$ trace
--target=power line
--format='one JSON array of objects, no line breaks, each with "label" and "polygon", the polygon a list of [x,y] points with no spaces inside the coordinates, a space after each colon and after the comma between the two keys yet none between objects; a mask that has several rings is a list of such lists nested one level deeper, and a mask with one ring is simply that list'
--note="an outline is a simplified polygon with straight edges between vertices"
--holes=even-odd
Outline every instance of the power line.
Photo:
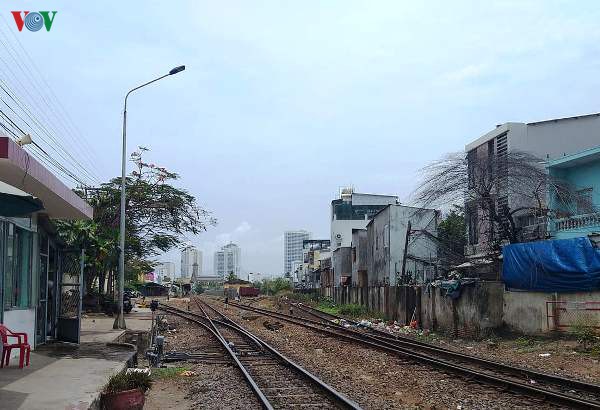
[{"label": "power line", "polygon": [[[55,110],[54,105],[49,102],[44,92],[45,90],[49,90],[60,107],[66,112],[60,101],[44,77],[32,58],[27,52],[16,35],[11,31],[12,36],[27,59],[37,72],[44,84],[38,84],[38,80],[28,65],[23,58],[17,58],[8,50],[9,54],[24,73],[23,66],[27,71],[32,84],[36,89],[37,93],[41,96],[42,100],[54,115],[65,131],[65,135],[71,137],[73,146],[80,149],[80,154],[87,158],[91,166],[97,170],[95,162],[89,155],[94,150],[87,143],[86,139],[80,136],[75,136],[72,131],[66,124],[67,122],[61,114]],[[19,57],[19,53],[13,45],[8,37],[0,27],[0,31],[8,44],[16,56]],[[86,143],[87,147],[80,146],[82,142]],[[0,41],[7,49],[7,45],[1,40]],[[46,113],[46,118],[51,121],[50,117]],[[2,19],[6,23],[3,16],[0,15]]]},{"label": "power line", "polygon": [[[13,91],[9,92],[10,88],[3,80],[2,83],[6,86],[0,88],[9,96],[30,119],[33,122],[57,145],[55,146],[44,140],[45,143],[54,151],[70,163],[76,168],[88,175],[91,180],[98,180],[98,178],[93,174],[70,154],[40,121],[36,118],[22,101],[16,95]],[[2,61],[12,76],[20,85],[31,100],[36,101],[29,92],[27,88],[18,77],[4,59],[0,55],[0,61]],[[22,121],[33,131],[35,129],[29,123],[19,116]],[[3,100],[4,103],[17,115],[15,111]],[[9,51],[9,55],[15,60],[14,56]],[[0,40],[0,41],[6,49],[6,44]],[[39,137],[43,139],[39,133],[35,132]],[[69,160],[65,158],[65,154],[71,159]],[[61,153],[61,149],[65,153]]]},{"label": "power line", "polygon": [[0,97],[2,101],[32,132],[40,137],[40,139],[65,160],[71,163],[71,165],[87,174],[91,180],[97,179],[96,177],[88,172],[86,168],[81,165],[43,125],[33,115],[30,111],[13,91],[8,87],[4,81],[0,80],[0,88],[20,109],[31,121],[35,123],[38,128],[54,142],[52,144],[45,140],[39,132],[20,115],[16,112],[14,108],[2,98]]},{"label": "power line", "polygon": [[[41,141],[47,142],[35,129],[8,104],[6,102],[3,98],[0,97],[0,101],[10,109],[13,113],[15,115],[36,135],[39,137]],[[13,120],[4,112],[0,109],[0,113],[16,127],[19,131],[21,135],[28,134],[21,127],[17,126]],[[68,160],[62,152],[57,150],[54,150],[62,159],[68,161]],[[93,177],[87,174],[86,178],[93,182]],[[0,85],[0,88],[3,89],[2,85]]]},{"label": "power line", "polygon": [[[81,185],[87,185],[82,181],[75,175],[59,163],[53,159],[38,145],[34,143],[33,147],[36,147],[39,152],[30,152],[37,160],[54,169],[61,174],[66,177],[71,179],[75,182]],[[20,137],[14,130],[15,128],[21,132],[20,128],[9,118],[7,118],[3,112],[0,112],[4,118],[8,120],[12,124],[13,129],[9,128],[4,123],[0,122],[0,126],[7,132],[13,136],[16,141]]]}]

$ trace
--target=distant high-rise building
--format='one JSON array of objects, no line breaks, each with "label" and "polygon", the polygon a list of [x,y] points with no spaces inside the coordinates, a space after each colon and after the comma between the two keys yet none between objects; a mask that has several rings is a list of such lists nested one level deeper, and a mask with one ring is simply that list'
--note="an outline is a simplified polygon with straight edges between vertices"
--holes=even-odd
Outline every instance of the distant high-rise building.
[{"label": "distant high-rise building", "polygon": [[175,263],[169,261],[167,262],[162,262],[157,265],[154,270],[154,275],[156,283],[162,283],[165,277],[172,281],[174,277],[175,273]]},{"label": "distant high-rise building", "polygon": [[294,262],[303,262],[303,241],[310,239],[311,233],[305,230],[299,230],[295,231],[284,231],[284,274],[291,274],[293,267]]},{"label": "distant high-rise building", "polygon": [[200,276],[202,272],[202,252],[193,246],[188,246],[182,250],[181,255],[181,278],[191,278],[192,273],[196,272],[196,276]]},{"label": "distant high-rise building", "polygon": [[237,245],[233,243],[229,243],[221,248],[222,249],[214,253],[214,274],[219,277],[226,279],[230,272],[233,272],[239,279],[241,272],[241,248]]}]

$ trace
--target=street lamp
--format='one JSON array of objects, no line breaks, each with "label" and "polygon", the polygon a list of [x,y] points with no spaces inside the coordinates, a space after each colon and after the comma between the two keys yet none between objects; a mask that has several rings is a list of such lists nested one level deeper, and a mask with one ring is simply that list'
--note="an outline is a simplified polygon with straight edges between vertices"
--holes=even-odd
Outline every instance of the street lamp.
[{"label": "street lamp", "polygon": [[168,76],[173,75],[185,70],[185,65],[172,68],[169,73],[131,89],[126,95],[124,102],[122,141],[122,167],[121,190],[120,213],[120,235],[119,270],[117,300],[118,314],[113,325],[113,329],[125,329],[126,327],[123,311],[124,279],[125,265],[125,216],[126,194],[126,130],[127,102],[129,95],[133,92],[139,89],[162,79]]}]

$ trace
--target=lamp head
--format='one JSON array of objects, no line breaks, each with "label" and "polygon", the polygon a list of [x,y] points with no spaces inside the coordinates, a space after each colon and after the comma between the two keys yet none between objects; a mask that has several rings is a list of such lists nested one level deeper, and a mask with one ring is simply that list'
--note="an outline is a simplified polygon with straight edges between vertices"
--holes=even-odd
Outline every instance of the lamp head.
[{"label": "lamp head", "polygon": [[22,146],[30,144],[33,142],[30,134],[25,134],[19,138],[16,142],[19,146]]},{"label": "lamp head", "polygon": [[173,75],[185,70],[185,65],[184,65],[173,68],[169,71],[169,75]]}]

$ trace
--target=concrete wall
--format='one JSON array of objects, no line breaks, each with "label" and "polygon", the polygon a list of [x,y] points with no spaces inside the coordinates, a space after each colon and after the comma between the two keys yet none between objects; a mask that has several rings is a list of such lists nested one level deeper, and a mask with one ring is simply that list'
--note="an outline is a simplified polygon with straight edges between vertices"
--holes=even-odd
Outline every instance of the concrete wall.
[{"label": "concrete wall", "polygon": [[[9,310],[4,312],[4,325],[14,332],[25,332],[28,338],[28,342],[33,349],[35,344],[36,308],[32,308],[28,309]],[[14,364],[13,358],[18,358],[19,354],[18,349],[14,349],[11,353],[11,360]]]},{"label": "concrete wall", "polygon": [[520,333],[529,334],[538,334],[546,332],[550,330],[547,324],[546,302],[554,300],[554,294],[538,292],[528,292],[506,291],[503,296],[504,301],[503,308],[503,320],[509,330]]},{"label": "concrete wall", "polygon": [[332,257],[332,264],[334,276],[334,284],[339,285],[341,282],[341,276],[347,276],[351,277],[352,273],[351,251],[351,247],[340,247],[334,251]]},{"label": "concrete wall", "polygon": [[[504,296],[503,321],[510,330],[526,334],[542,334],[557,329],[574,325],[577,321],[588,318],[600,325],[600,312],[580,310],[580,306],[573,306],[582,302],[600,302],[600,291],[589,292],[552,293],[505,291]],[[573,305],[556,304],[548,303],[555,301],[560,302],[566,302]],[[565,307],[566,311],[555,311],[554,307]]]},{"label": "concrete wall", "polygon": [[[338,303],[353,303],[367,306],[371,311],[380,312],[388,319],[397,321],[402,324],[408,324],[414,315],[421,327],[450,335],[451,337],[480,338],[488,336],[492,331],[506,329],[513,332],[531,335],[547,333],[562,325],[564,330],[583,318],[588,318],[600,325],[600,311],[584,311],[576,302],[600,302],[600,291],[557,294],[551,293],[505,291],[503,283],[490,281],[463,286],[459,299],[450,299],[440,287],[424,286],[379,286],[322,288],[321,294],[332,298]],[[571,303],[566,306],[560,305],[567,310],[554,311],[551,303],[547,312],[547,302],[564,301]],[[558,319],[548,318],[548,313],[556,315]]]},{"label": "concrete wall", "polygon": [[385,228],[389,223],[390,208],[388,207],[378,213],[367,226],[367,254],[368,276],[369,286],[389,285],[389,265],[390,261],[389,246],[389,234],[386,235]]},{"label": "concrete wall", "polygon": [[526,151],[545,159],[547,154],[551,160],[560,157],[564,154],[573,154],[597,145],[600,138],[600,115],[595,115],[582,116],[558,120],[553,120],[527,123],[510,122],[502,124],[465,146],[465,151],[471,150],[508,131],[508,146],[510,150]]},{"label": "concrete wall", "polygon": [[429,287],[424,289],[421,298],[421,327],[432,329],[457,337],[479,338],[487,335],[491,330],[502,327],[503,295],[503,284],[499,282],[480,282],[462,288],[461,295],[457,300],[444,295],[444,291],[437,287]]},{"label": "concrete wall", "polygon": [[407,260],[406,273],[410,273],[413,280],[418,283],[424,283],[425,275],[424,261],[434,261],[437,256],[437,245],[427,236],[419,232],[425,230],[435,236],[437,232],[437,212],[433,210],[416,208],[400,205],[390,205],[375,216],[367,227],[367,259],[370,286],[388,285],[393,286],[400,284],[408,224],[410,220],[412,233],[410,234],[407,254],[410,258],[410,264]]},{"label": "concrete wall", "polygon": [[438,212],[432,209],[417,208],[400,205],[391,205],[389,236],[390,234],[390,285],[397,285],[397,278],[402,272],[407,229],[410,220],[411,228],[407,252],[406,272],[415,283],[423,283],[432,278],[427,278],[426,271],[432,273],[432,267],[422,261],[435,261],[437,257],[437,244],[428,236],[421,232],[426,231],[437,237],[437,224]]},{"label": "concrete wall", "polygon": [[368,270],[368,259],[367,254],[368,252],[367,229],[355,229],[352,234],[352,282],[353,286],[365,286],[369,283],[360,283],[359,278],[359,272],[364,273]]},{"label": "concrete wall", "polygon": [[511,150],[515,149],[528,152],[532,152],[541,158],[546,158],[546,154],[551,159],[562,157],[565,154],[572,154],[598,145],[598,141],[600,141],[600,115],[595,115],[583,116],[565,119],[557,121],[546,121],[531,123],[527,124],[525,135],[517,135],[513,138],[509,136],[509,146]]},{"label": "concrete wall", "polygon": [[351,246],[352,236],[352,229],[365,229],[369,221],[368,219],[352,220],[339,220],[334,218],[331,222],[331,248],[333,252],[339,247],[347,247]]},{"label": "concrete wall", "polygon": [[421,327],[446,333],[456,337],[480,337],[488,334],[490,329],[497,328],[502,325],[502,284],[497,282],[487,282],[465,287],[460,299],[454,300],[444,295],[440,288],[417,286],[380,286],[358,287],[340,287],[323,289],[322,294],[331,297],[339,304],[354,303],[366,306],[372,311],[382,313],[388,320],[395,320],[402,324],[409,324],[414,317]]}]

